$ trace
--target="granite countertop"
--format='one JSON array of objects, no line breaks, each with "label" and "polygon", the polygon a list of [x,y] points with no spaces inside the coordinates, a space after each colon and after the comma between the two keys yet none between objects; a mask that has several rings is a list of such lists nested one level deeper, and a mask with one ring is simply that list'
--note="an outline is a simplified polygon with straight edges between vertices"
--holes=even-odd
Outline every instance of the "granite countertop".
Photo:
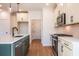
[{"label": "granite countertop", "polygon": [[27,34],[25,35],[24,35],[21,37],[13,37],[10,35],[8,35],[0,36],[0,44],[12,44],[17,41],[20,40],[25,37],[29,35]]}]

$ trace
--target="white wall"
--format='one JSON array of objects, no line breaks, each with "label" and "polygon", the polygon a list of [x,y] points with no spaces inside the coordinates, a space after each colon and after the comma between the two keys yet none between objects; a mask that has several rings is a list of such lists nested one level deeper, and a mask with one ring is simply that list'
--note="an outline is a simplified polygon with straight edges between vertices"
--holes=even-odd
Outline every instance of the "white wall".
[{"label": "white wall", "polygon": [[36,20],[34,19],[39,20],[43,19],[42,18],[42,11],[41,10],[39,11],[29,11],[29,14],[30,18],[29,16],[30,20],[34,20],[32,19]]},{"label": "white wall", "polygon": [[44,8],[43,9],[43,20],[42,33],[42,42],[43,46],[51,46],[50,34],[53,34],[55,32],[54,27],[55,22],[53,18],[53,8],[51,7],[46,7]]},{"label": "white wall", "polygon": [[0,35],[3,35],[10,34],[10,13],[7,11],[4,10],[0,12]]},{"label": "white wall", "polygon": [[11,14],[11,27],[13,27],[17,26],[17,20],[15,12],[14,14]]}]

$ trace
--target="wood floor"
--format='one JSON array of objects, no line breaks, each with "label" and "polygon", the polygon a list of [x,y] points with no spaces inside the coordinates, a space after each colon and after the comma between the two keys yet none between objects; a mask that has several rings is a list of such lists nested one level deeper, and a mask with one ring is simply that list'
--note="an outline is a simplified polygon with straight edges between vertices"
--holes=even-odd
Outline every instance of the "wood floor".
[{"label": "wood floor", "polygon": [[51,48],[49,47],[43,47],[40,41],[41,40],[33,40],[29,48],[28,55],[29,56],[53,56],[53,53]]}]

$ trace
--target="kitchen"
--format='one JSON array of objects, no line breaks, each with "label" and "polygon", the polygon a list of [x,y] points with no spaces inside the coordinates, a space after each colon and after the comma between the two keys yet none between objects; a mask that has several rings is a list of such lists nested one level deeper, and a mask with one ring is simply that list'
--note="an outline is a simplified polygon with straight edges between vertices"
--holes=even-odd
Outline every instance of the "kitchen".
[{"label": "kitchen", "polygon": [[79,44],[78,46],[79,39],[78,41],[79,37],[79,32],[78,28],[79,24],[79,19],[78,21],[79,17],[78,15],[79,13],[79,3],[0,3],[0,56],[79,56]]}]

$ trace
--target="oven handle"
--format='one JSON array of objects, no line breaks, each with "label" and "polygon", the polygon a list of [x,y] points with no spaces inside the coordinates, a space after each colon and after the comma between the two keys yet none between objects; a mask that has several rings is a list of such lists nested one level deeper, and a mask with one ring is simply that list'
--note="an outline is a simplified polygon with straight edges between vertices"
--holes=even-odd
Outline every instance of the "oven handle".
[{"label": "oven handle", "polygon": [[54,39],[52,40],[56,41],[58,40]]}]

